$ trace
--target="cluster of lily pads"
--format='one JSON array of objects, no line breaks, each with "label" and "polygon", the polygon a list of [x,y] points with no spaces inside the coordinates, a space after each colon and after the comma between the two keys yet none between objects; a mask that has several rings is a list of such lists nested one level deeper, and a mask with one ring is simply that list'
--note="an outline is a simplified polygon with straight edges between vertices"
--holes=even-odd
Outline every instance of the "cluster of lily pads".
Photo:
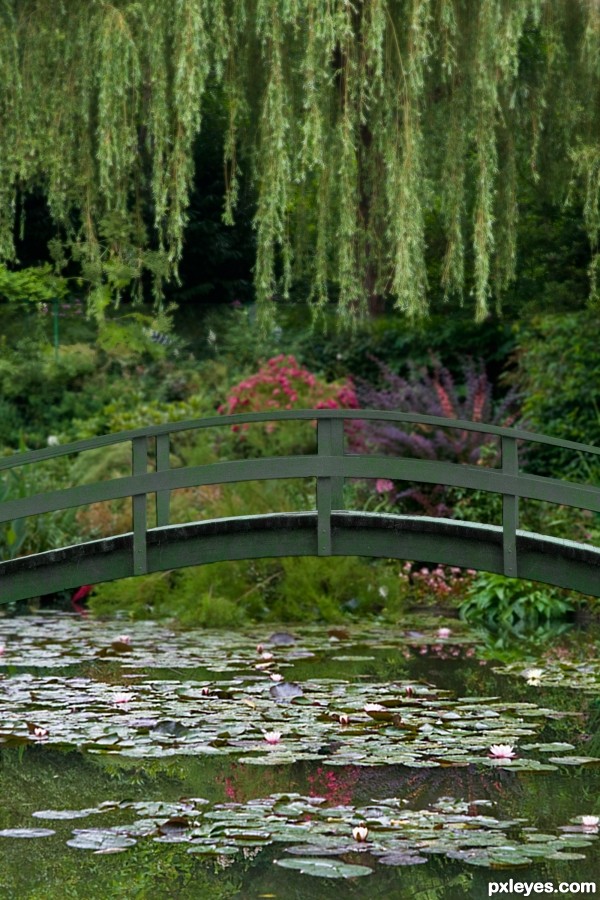
[{"label": "cluster of lily pads", "polygon": [[[477,765],[517,773],[553,771],[560,766],[598,765],[600,758],[576,755],[574,744],[544,740],[546,723],[572,715],[530,702],[505,701],[499,697],[461,696],[422,681],[310,677],[313,659],[333,660],[342,671],[347,663],[367,664],[384,650],[407,657],[434,652],[442,658],[474,655],[474,637],[442,626],[428,633],[407,628],[396,633],[375,628],[303,629],[299,636],[281,630],[262,640],[257,633],[174,632],[153,623],[136,623],[128,635],[122,625],[64,616],[41,616],[28,619],[26,628],[10,619],[0,620],[0,748],[35,746],[137,758],[216,755],[252,765],[283,766],[306,760],[337,767],[402,766],[421,769]],[[332,805],[332,799],[283,793],[249,801],[214,804],[197,797],[175,803],[110,801],[82,810],[38,810],[36,819],[65,823],[77,819],[111,819],[112,825],[75,828],[66,840],[70,847],[104,853],[123,851],[141,839],[185,844],[190,853],[214,855],[222,859],[275,846],[278,866],[333,879],[371,874],[376,864],[399,866],[424,863],[435,854],[473,865],[501,868],[528,865],[537,859],[578,859],[597,837],[599,820],[591,815],[576,817],[553,834],[540,832],[522,819],[500,820],[489,814],[490,801],[465,802],[444,796],[427,809],[410,809],[398,797],[371,801],[368,806]],[[523,676],[529,684],[554,684],[561,664],[574,684],[588,690],[600,680],[600,664],[593,661],[573,663],[547,661],[542,669],[515,663],[497,671]],[[0,838],[52,836],[55,828],[37,827],[0,830]]]},{"label": "cluster of lily pads", "polygon": [[[11,666],[11,677],[0,676],[0,745],[47,744],[90,752],[137,757],[163,757],[177,755],[235,755],[242,763],[280,765],[303,760],[321,760],[330,765],[380,766],[392,764],[419,767],[482,765],[507,767],[519,771],[551,771],[558,764],[594,764],[598,758],[563,754],[574,749],[572,744],[535,742],[546,721],[569,715],[530,703],[503,701],[496,697],[453,697],[450,692],[419,682],[368,683],[336,679],[287,680],[286,674],[293,666],[333,647],[337,662],[364,657],[339,653],[343,645],[354,646],[347,629],[303,630],[301,641],[287,632],[276,632],[264,643],[255,644],[250,634],[195,633],[176,634],[150,623],[135,624],[135,638],[119,632],[117,624],[40,615],[15,637],[11,620],[0,621],[0,638],[4,638],[2,663]],[[389,647],[396,650],[414,645],[458,640],[447,627],[428,637],[410,630],[395,634],[371,628],[360,632],[360,649]],[[118,662],[119,684],[102,680],[102,668],[91,677],[52,674],[54,668],[84,661]],[[148,678],[146,669],[159,666],[172,667],[175,675],[194,667],[195,680]],[[19,669],[34,665],[50,672],[36,675]]]},{"label": "cluster of lily pads", "polygon": [[590,694],[598,694],[600,686],[600,659],[594,658],[581,661],[556,659],[543,661],[538,665],[533,666],[529,663],[517,661],[495,669],[498,673],[523,677],[529,685],[540,687],[559,687],[572,689]]},{"label": "cluster of lily pads", "polygon": [[[212,804],[201,798],[192,798],[173,803],[154,802],[106,801],[97,807],[78,810],[39,810],[33,814],[37,820],[53,822],[129,816],[129,821],[113,825],[94,825],[73,829],[66,842],[70,847],[99,853],[122,852],[142,838],[158,842],[186,844],[189,853],[226,857],[281,844],[286,855],[275,858],[276,865],[323,877],[340,878],[370,875],[375,863],[392,866],[425,864],[432,855],[440,855],[472,865],[498,868],[528,865],[537,859],[564,860],[584,859],[582,852],[597,840],[598,819],[586,824],[580,817],[551,835],[527,826],[525,819],[500,820],[489,814],[490,801],[476,800],[468,803],[444,796],[427,809],[407,809],[405,802],[397,798],[380,799],[362,807],[327,805],[324,798],[278,793],[245,803]],[[20,838],[52,836],[56,831],[51,827],[0,830],[0,837]]]},{"label": "cluster of lily pads", "polygon": [[[122,687],[84,677],[40,676],[24,673],[0,680],[0,745],[43,743],[92,752],[138,757],[185,755],[236,755],[242,763],[278,765],[304,760],[323,760],[329,765],[375,766],[392,764],[419,767],[482,765],[507,767],[521,771],[549,771],[562,762],[599,763],[594,757],[560,757],[561,752],[573,750],[573,745],[535,743],[535,738],[548,719],[561,718],[568,714],[526,703],[479,697],[452,698],[451,693],[423,683],[354,683],[333,679],[317,679],[303,682],[273,681],[265,672],[225,680],[195,681],[148,679]],[[547,761],[534,758],[538,753],[550,755]]]},{"label": "cluster of lily pads", "polygon": [[[123,624],[63,615],[28,617],[26,629],[14,619],[0,619],[0,666],[45,668],[60,668],[96,661],[114,661],[145,668],[205,669],[209,672],[228,673],[273,660],[258,660],[256,649],[264,639],[255,631],[218,632],[200,631],[175,632],[164,626],[151,622],[135,622],[134,635],[124,634]],[[357,644],[363,652],[400,651],[408,658],[415,649],[445,648],[457,655],[461,649],[475,654],[476,637],[468,632],[456,634],[447,627],[437,628],[429,633],[409,628],[396,631],[373,626],[356,629],[343,627],[319,628],[302,628],[300,639],[285,631],[275,632],[263,643],[261,652],[276,651],[278,665],[284,667],[316,655],[328,654],[342,662],[349,651],[355,659]]]}]

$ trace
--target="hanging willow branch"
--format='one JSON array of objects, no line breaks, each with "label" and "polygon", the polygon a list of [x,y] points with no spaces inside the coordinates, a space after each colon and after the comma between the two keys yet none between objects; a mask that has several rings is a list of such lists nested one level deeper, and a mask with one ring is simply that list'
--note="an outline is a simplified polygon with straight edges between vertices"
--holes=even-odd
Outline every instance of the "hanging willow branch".
[{"label": "hanging willow branch", "polygon": [[43,189],[64,248],[80,263],[82,275],[91,285],[90,306],[99,318],[118,292],[151,271],[158,302],[164,278],[176,277],[185,237],[186,211],[194,176],[193,155],[206,90],[218,90],[227,111],[225,221],[233,221],[240,167],[248,167],[256,194],[256,292],[262,314],[268,312],[278,294],[286,295],[294,277],[310,278],[314,305],[322,308],[333,291],[343,316],[357,318],[376,295],[392,295],[396,306],[415,316],[427,309],[426,221],[439,214],[447,244],[440,268],[444,294],[459,297],[470,286],[477,319],[486,317],[491,296],[505,289],[515,272],[519,177],[526,172],[554,197],[579,203],[593,250],[592,286],[600,269],[600,5],[597,0],[0,0],[0,259],[15,262],[15,219],[20,200],[33,188]]}]

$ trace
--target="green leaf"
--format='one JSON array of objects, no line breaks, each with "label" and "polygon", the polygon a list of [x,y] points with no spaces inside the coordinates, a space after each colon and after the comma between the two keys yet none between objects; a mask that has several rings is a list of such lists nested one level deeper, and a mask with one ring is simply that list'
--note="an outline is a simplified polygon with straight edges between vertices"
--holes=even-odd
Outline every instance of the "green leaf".
[{"label": "green leaf", "polygon": [[365,876],[372,874],[372,869],[365,866],[347,864],[341,861],[318,858],[295,858],[293,859],[280,859],[273,861],[280,867],[297,870],[302,874],[333,879],[344,879]]}]

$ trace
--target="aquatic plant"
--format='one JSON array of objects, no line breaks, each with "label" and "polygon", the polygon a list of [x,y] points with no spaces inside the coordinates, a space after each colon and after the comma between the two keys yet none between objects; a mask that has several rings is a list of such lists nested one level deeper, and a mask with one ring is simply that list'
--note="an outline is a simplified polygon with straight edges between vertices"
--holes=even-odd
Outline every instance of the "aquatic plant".
[{"label": "aquatic plant", "polygon": [[489,756],[498,759],[513,759],[516,755],[513,746],[509,745],[491,745]]},{"label": "aquatic plant", "polygon": [[368,827],[364,824],[357,826],[352,829],[352,835],[355,840],[359,842],[365,842],[369,833]]}]

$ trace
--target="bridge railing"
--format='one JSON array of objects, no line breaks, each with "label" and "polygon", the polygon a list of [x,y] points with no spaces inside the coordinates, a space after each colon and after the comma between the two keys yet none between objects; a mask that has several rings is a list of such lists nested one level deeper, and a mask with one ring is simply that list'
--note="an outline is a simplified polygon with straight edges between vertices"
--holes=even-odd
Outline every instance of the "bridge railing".
[{"label": "bridge railing", "polygon": [[[343,509],[344,479],[383,479],[430,483],[492,492],[503,496],[503,554],[505,575],[517,575],[516,537],[519,526],[519,498],[529,498],[600,513],[600,487],[525,473],[519,467],[519,442],[530,442],[600,456],[600,448],[513,428],[506,428],[467,421],[389,411],[310,409],[220,416],[151,426],[0,458],[0,472],[126,442],[131,444],[131,475],[0,502],[0,524],[21,518],[130,497],[132,502],[134,574],[147,572],[147,495],[155,495],[157,528],[170,523],[170,492],[183,488],[248,481],[315,477],[317,482],[317,528],[319,556],[331,554],[331,512]],[[501,439],[501,467],[492,468],[434,460],[347,453],[344,444],[344,422],[352,420],[375,420],[478,432]],[[317,452],[312,454],[224,461],[197,466],[170,468],[170,436],[181,432],[247,424],[301,420],[317,420]],[[156,443],[154,471],[148,471],[148,440],[154,438]]]}]

